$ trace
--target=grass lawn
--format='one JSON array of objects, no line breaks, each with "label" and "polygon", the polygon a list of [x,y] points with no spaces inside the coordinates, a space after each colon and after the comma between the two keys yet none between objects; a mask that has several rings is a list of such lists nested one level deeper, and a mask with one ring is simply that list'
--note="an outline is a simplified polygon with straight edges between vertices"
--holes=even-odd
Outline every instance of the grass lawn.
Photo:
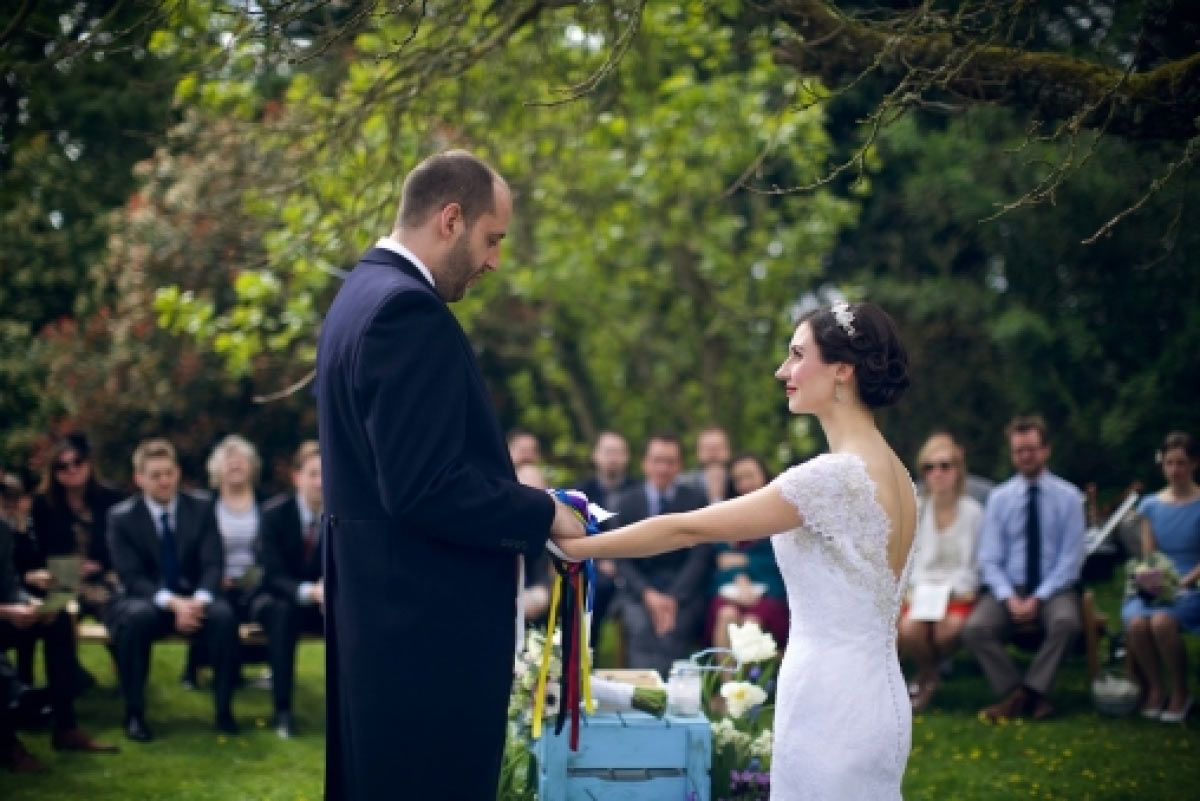
[{"label": "grass lawn", "polygon": [[[212,730],[211,694],[182,691],[177,682],[185,650],[177,643],[156,645],[148,702],[148,721],[159,739],[147,746],[126,742],[120,732],[121,703],[111,690],[115,678],[106,650],[93,644],[82,647],[83,660],[103,684],[79,702],[81,724],[91,733],[123,745],[117,756],[60,755],[51,750],[46,732],[22,733],[24,744],[52,768],[47,775],[19,778],[0,770],[0,798],[4,801],[117,801],[206,799],[295,801],[321,798],[323,767],[323,644],[310,641],[301,645],[296,704],[302,735],[289,742],[279,741],[269,729],[270,699],[266,689],[242,689],[234,707],[244,732],[238,737],[218,737]],[[937,801],[1022,798],[1168,801],[1200,797],[1200,713],[1184,724],[1169,725],[1134,717],[1116,719],[1099,716],[1091,706],[1082,656],[1073,656],[1060,674],[1054,697],[1060,715],[1047,722],[989,726],[976,719],[977,710],[991,700],[983,677],[969,657],[960,654],[953,677],[944,684],[932,712],[915,718],[912,754],[904,784],[905,798]],[[1115,585],[1099,589],[1100,605],[1112,621],[1118,620]],[[1193,637],[1190,648],[1193,693],[1200,695],[1197,673],[1200,645]]]}]

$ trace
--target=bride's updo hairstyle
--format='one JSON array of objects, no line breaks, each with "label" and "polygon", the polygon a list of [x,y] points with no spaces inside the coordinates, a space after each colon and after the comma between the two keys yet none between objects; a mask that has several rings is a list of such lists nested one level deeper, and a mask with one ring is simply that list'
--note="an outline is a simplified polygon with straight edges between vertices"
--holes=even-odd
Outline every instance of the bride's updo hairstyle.
[{"label": "bride's updo hairstyle", "polygon": [[867,302],[855,304],[838,304],[809,311],[796,324],[808,323],[824,363],[844,363],[854,366],[857,388],[864,404],[873,409],[896,403],[910,383],[908,372],[908,357],[891,317],[877,305]]}]

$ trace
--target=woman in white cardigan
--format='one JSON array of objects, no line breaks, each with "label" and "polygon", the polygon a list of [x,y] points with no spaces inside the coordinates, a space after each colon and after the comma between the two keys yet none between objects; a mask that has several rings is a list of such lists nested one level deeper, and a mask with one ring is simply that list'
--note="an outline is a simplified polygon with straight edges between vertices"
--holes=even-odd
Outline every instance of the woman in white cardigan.
[{"label": "woman in white cardigan", "polygon": [[[966,493],[966,469],[963,451],[948,434],[935,434],[928,439],[920,451],[918,461],[923,483],[919,506],[908,602],[902,609],[898,635],[901,654],[915,661],[918,667],[912,700],[914,711],[921,711],[930,703],[940,681],[938,664],[957,649],[962,628],[972,608],[979,585],[976,556],[983,515],[981,506]],[[910,615],[912,596],[918,588],[950,590],[944,613],[939,620],[914,619]]]}]

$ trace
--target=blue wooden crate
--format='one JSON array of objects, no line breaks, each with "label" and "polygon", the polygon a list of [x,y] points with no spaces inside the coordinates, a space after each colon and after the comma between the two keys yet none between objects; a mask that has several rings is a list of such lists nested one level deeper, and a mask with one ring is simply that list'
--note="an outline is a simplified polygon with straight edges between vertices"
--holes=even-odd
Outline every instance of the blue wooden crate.
[{"label": "blue wooden crate", "polygon": [[657,718],[637,711],[598,713],[584,719],[580,730],[579,751],[573,753],[569,747],[569,722],[558,737],[553,734],[553,720],[547,720],[542,737],[530,745],[537,759],[538,801],[710,801],[711,728],[704,716]]}]

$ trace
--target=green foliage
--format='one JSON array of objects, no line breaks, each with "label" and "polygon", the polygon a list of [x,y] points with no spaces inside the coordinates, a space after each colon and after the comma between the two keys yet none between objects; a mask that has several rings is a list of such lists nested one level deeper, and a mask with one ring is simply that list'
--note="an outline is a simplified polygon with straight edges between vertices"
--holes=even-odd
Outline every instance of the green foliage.
[{"label": "green foliage", "polygon": [[[246,216],[263,220],[264,268],[239,275],[231,300],[169,289],[159,293],[157,309],[170,330],[192,332],[221,354],[232,371],[245,375],[256,354],[309,363],[317,313],[331,294],[331,274],[349,267],[374,239],[390,230],[403,174],[421,157],[443,146],[464,145],[494,162],[515,190],[516,212],[502,271],[481,283],[455,310],[477,344],[506,422],[531,428],[551,443],[554,458],[581,462],[590,439],[603,427],[614,427],[639,440],[654,426],[691,431],[713,419],[732,427],[739,442],[781,462],[813,446],[811,438],[788,438],[780,392],[771,376],[790,332],[790,305],[822,276],[822,258],[840,229],[854,221],[854,205],[828,193],[767,195],[728,190],[750,164],[786,184],[818,176],[829,146],[813,90],[772,64],[764,36],[739,44],[704,3],[648,10],[637,43],[595,93],[575,102],[546,106],[529,103],[555,97],[566,76],[586,75],[606,57],[607,31],[585,31],[574,16],[546,14],[456,79],[433,84],[396,114],[374,94],[393,66],[370,55],[408,32],[399,20],[360,35],[355,59],[332,95],[308,75],[296,76],[286,91],[286,117],[265,131],[264,153],[303,152],[307,158],[294,186],[281,194],[271,176],[244,194]],[[330,147],[317,120],[356,112],[360,123]],[[422,27],[419,37],[451,36],[444,28]]]},{"label": "green foliage", "polygon": [[912,356],[913,387],[887,422],[890,438],[909,459],[932,428],[949,428],[965,440],[972,470],[998,478],[1011,473],[1002,428],[1012,415],[1038,410],[1049,419],[1054,439],[1054,469],[1075,482],[1118,488],[1137,478],[1155,487],[1162,479],[1150,456],[1167,430],[1200,430],[1200,409],[1194,401],[1200,366],[1193,343],[1200,329],[1200,287],[1191,255],[1200,244],[1195,185],[1164,190],[1108,237],[1089,247],[1080,244],[1114,212],[1137,199],[1166,158],[1153,148],[1113,139],[1083,141],[1075,158],[1096,149],[1071,182],[1057,189],[1053,206],[1017,209],[994,220],[984,219],[1043,178],[1066,156],[1065,147],[1026,141],[1020,120],[1009,111],[979,109],[955,119],[911,119],[892,127],[880,143],[881,163],[859,226],[843,234],[832,271],[836,280],[858,283],[896,317]]},{"label": "green foliage", "polygon": [[141,19],[145,9],[99,1],[51,0],[35,4],[25,24],[0,46],[0,71],[5,77],[5,91],[0,97],[0,244],[0,419],[0,458],[10,462],[61,415],[63,409],[54,387],[45,385],[47,366],[40,359],[50,346],[45,340],[56,340],[75,330],[72,322],[89,290],[88,274],[105,249],[108,232],[105,217],[124,203],[135,184],[131,165],[150,154],[150,137],[165,126],[173,81],[170,62],[155,57],[145,49],[145,37],[132,32],[122,47],[100,52],[79,49],[103,17],[115,29],[125,29]]}]

